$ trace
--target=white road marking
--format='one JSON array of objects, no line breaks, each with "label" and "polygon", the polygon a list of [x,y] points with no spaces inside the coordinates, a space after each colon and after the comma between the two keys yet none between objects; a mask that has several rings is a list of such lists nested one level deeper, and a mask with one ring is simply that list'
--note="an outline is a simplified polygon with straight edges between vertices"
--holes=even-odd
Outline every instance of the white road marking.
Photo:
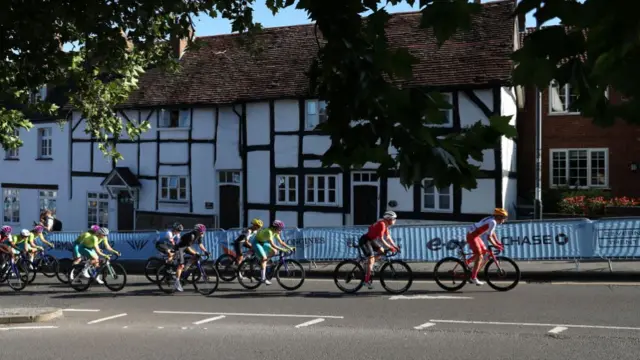
[{"label": "white road marking", "polygon": [[318,319],[311,320],[307,322],[302,323],[295,326],[295,328],[298,328],[305,327],[319,323],[323,322],[326,320],[323,318],[316,318]]},{"label": "white road marking", "polygon": [[414,300],[423,299],[444,299],[448,300],[467,299],[473,299],[473,297],[457,296],[437,295],[431,296],[433,295],[413,295],[407,296],[403,295],[399,295],[397,296],[392,296],[388,299],[391,300]]},{"label": "white road marking", "polygon": [[185,330],[187,329],[187,327],[183,327],[180,329]]},{"label": "white road marking", "polygon": [[226,317],[227,316],[221,315],[219,316],[218,316],[202,320],[194,322],[193,324],[196,325],[198,325],[214,321],[222,319]]},{"label": "white road marking", "polygon": [[345,318],[342,316],[318,315],[287,314],[265,314],[243,313],[233,313],[211,312],[197,312],[175,311],[153,311],[154,313],[159,314],[166,314],[189,315],[213,315],[236,316],[266,317],[280,317],[303,318],[320,318],[341,319]]},{"label": "white road marking", "polygon": [[61,311],[66,312],[98,312],[101,310],[97,309],[64,309]]},{"label": "white road marking", "polygon": [[158,329],[164,329],[164,327],[160,326],[159,325]]},{"label": "white road marking", "polygon": [[555,285],[564,285],[585,286],[640,286],[640,283],[636,282],[553,282],[550,284]]},{"label": "white road marking", "polygon": [[17,326],[13,327],[6,327],[0,328],[0,331],[15,330],[27,330],[46,329],[55,329],[59,327],[57,326]]},{"label": "white road marking", "polygon": [[127,329],[129,327],[127,326],[123,326],[123,329]]},{"label": "white road marking", "polygon": [[567,327],[557,326],[550,330],[549,333],[553,334],[557,334],[562,332],[568,329]]},{"label": "white road marking", "polygon": [[440,323],[465,324],[499,325],[526,326],[556,327],[577,328],[598,329],[621,330],[635,330],[640,331],[640,327],[632,327],[612,326],[590,325],[555,324],[533,323],[504,322],[475,321],[449,320],[433,320],[433,319],[429,322]]},{"label": "white road marking", "polygon": [[414,327],[414,329],[419,330],[430,327],[435,326],[436,324],[431,322],[427,322],[427,323],[422,324],[418,326]]},{"label": "white road marking", "polygon": [[108,317],[98,319],[91,321],[87,323],[89,325],[106,321],[113,319],[118,318],[125,316],[127,316],[127,313],[122,313],[120,314]]}]

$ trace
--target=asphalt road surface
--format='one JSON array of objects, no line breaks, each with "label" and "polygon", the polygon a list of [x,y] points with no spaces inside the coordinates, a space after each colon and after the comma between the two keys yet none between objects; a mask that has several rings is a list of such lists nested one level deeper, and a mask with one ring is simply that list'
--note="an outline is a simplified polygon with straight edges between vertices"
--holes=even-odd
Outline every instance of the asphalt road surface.
[{"label": "asphalt road surface", "polygon": [[498,293],[487,287],[468,286],[458,293],[441,292],[432,282],[415,282],[410,292],[399,297],[386,294],[378,284],[374,290],[363,290],[356,296],[341,294],[330,280],[309,280],[297,292],[287,293],[276,284],[253,291],[244,290],[236,284],[223,283],[214,295],[206,298],[186,287],[184,294],[166,295],[136,275],[122,292],[114,293],[99,287],[80,293],[40,278],[36,279],[36,284],[16,294],[5,285],[0,286],[1,307],[50,306],[64,308],[64,317],[46,323],[0,326],[1,359],[169,359],[207,357],[222,359],[460,359],[629,359],[638,360],[640,352],[640,284],[522,284],[510,292]]}]

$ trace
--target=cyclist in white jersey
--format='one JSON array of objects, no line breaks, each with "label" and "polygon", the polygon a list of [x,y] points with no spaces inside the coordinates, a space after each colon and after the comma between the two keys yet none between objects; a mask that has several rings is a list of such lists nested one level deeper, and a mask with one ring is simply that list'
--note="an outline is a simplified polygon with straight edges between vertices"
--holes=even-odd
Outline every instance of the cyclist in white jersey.
[{"label": "cyclist in white jersey", "polygon": [[472,259],[474,263],[470,280],[478,286],[485,284],[477,279],[477,275],[482,265],[483,256],[487,251],[482,238],[486,238],[496,248],[503,249],[503,247],[500,243],[495,232],[496,225],[504,223],[508,216],[508,214],[506,210],[502,208],[496,208],[493,215],[485,218],[469,227],[466,238],[467,242],[472,250],[474,255]]},{"label": "cyclist in white jersey", "polygon": [[164,233],[160,235],[157,241],[155,246],[158,251],[167,255],[167,262],[170,263],[173,259],[174,253],[173,249],[177,239],[178,241],[180,237],[180,233],[184,230],[182,224],[176,222],[172,226],[172,228],[168,230]]}]

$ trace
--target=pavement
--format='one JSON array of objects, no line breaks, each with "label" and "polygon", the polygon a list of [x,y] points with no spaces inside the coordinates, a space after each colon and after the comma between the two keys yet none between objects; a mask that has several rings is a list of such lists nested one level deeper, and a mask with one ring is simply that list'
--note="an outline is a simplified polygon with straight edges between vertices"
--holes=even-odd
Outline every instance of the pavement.
[{"label": "pavement", "polygon": [[562,281],[545,283],[522,282],[510,292],[497,292],[486,286],[469,285],[457,292],[443,292],[430,281],[416,280],[409,292],[399,296],[385,293],[376,281],[374,290],[363,289],[356,295],[342,294],[329,279],[308,279],[298,291],[286,292],[276,284],[249,292],[234,283],[222,283],[213,295],[206,297],[196,293],[186,285],[184,294],[165,295],[141,276],[131,275],[124,290],[115,294],[98,285],[79,293],[50,279],[39,277],[23,291],[15,292],[0,284],[2,308],[28,307],[51,307],[61,309],[65,316],[38,324],[0,326],[3,358],[38,359],[79,359],[111,357],[121,359],[173,359],[206,356],[227,359],[366,359],[402,358],[407,359],[524,359],[637,360],[640,352],[640,314],[637,310],[640,286],[638,282],[583,283]]}]

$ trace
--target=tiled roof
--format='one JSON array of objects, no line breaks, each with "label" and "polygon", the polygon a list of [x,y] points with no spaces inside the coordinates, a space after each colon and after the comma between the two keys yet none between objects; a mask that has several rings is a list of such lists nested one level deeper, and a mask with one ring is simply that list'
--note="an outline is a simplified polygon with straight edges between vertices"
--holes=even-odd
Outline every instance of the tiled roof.
[{"label": "tiled roof", "polygon": [[[167,105],[228,104],[232,102],[309,96],[309,82],[306,73],[318,50],[313,24],[264,29],[258,37],[263,49],[258,55],[251,55],[237,40],[242,36],[236,34],[201,37],[202,46],[185,53],[181,59],[182,71],[177,74],[167,74],[157,69],[151,70],[142,77],[139,88],[123,106],[128,107],[160,106]],[[512,68],[512,63],[509,57],[514,47],[514,20],[512,13],[515,7],[515,0],[502,0],[482,4],[483,11],[472,18],[472,31],[456,34],[439,49],[432,32],[419,28],[421,16],[419,12],[393,14],[387,27],[387,37],[393,47],[407,47],[421,62],[414,67],[414,77],[405,85],[412,86],[443,86],[483,85],[509,82]]]}]

